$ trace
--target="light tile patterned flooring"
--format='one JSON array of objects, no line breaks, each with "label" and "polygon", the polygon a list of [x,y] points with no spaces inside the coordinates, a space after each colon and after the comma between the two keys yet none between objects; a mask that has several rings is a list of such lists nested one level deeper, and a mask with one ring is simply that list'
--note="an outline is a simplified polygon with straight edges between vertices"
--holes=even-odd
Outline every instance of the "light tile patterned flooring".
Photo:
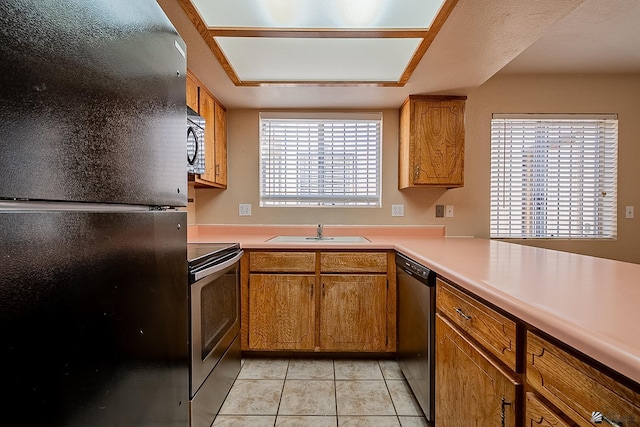
[{"label": "light tile patterned flooring", "polygon": [[278,359],[252,358],[243,361],[243,367],[212,426],[292,426],[319,427],[340,426],[411,427],[428,425],[396,361],[392,360],[347,360],[282,358]]}]

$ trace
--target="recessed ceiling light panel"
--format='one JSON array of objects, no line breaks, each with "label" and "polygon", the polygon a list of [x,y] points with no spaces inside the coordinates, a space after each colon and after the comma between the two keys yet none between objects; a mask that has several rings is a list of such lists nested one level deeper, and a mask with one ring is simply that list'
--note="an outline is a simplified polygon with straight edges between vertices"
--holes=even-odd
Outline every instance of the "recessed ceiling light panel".
[{"label": "recessed ceiling light panel", "polygon": [[444,3],[444,0],[232,0],[191,0],[208,27],[227,28],[233,27],[242,28],[317,28],[399,28],[426,29],[430,27],[433,20]]},{"label": "recessed ceiling light panel", "polygon": [[377,38],[355,39],[331,38],[285,38],[241,37],[216,37],[216,41],[233,67],[236,74],[242,81],[265,82],[310,82],[314,81],[327,82],[397,82],[401,76],[422,39],[392,38],[381,39]]},{"label": "recessed ceiling light panel", "polygon": [[286,84],[374,84],[388,86],[402,86],[406,84],[417,65],[456,4],[458,0],[178,0],[235,85]]}]

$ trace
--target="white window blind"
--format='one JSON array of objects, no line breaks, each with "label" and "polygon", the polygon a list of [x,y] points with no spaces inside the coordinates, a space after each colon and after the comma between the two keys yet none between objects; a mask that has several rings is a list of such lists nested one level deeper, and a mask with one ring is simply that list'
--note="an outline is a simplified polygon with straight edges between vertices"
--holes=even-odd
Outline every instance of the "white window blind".
[{"label": "white window blind", "polygon": [[491,217],[490,234],[492,238],[597,238],[612,239],[616,237],[617,216],[617,157],[618,123],[616,115],[524,115],[494,114],[491,124]]},{"label": "white window blind", "polygon": [[260,188],[261,206],[334,206],[379,207],[381,202],[381,114],[360,115],[356,118],[312,118],[296,116],[284,117],[261,114],[260,121],[261,140],[260,145]]}]

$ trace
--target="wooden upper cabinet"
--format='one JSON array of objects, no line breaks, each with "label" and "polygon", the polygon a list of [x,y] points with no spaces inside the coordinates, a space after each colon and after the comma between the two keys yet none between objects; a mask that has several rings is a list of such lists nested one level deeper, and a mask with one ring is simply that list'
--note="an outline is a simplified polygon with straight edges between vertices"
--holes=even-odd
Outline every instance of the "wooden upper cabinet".
[{"label": "wooden upper cabinet", "polygon": [[414,187],[462,187],[464,183],[464,150],[465,136],[464,125],[466,96],[426,96],[412,95],[403,104],[400,111],[399,152],[399,189]]},{"label": "wooden upper cabinet", "polygon": [[215,117],[215,99],[206,91],[201,88],[199,102],[199,114],[206,120],[205,135],[205,173],[200,175],[200,179],[208,182],[215,183],[215,129],[213,125]]},{"label": "wooden upper cabinet", "polygon": [[216,102],[215,105],[214,121],[215,149],[215,162],[214,167],[215,183],[226,188],[227,184],[227,135],[226,112],[225,108],[220,103]]},{"label": "wooden upper cabinet", "polygon": [[200,187],[204,186],[222,188],[227,188],[227,145],[226,110],[224,106],[218,102],[210,91],[191,74],[187,73],[187,105],[200,114],[206,120],[205,135],[205,173],[194,177],[195,184]]},{"label": "wooden upper cabinet", "polygon": [[199,86],[192,75],[188,73],[186,77],[186,103],[188,107],[197,112],[198,112],[199,108],[199,98],[198,94],[199,90]]}]

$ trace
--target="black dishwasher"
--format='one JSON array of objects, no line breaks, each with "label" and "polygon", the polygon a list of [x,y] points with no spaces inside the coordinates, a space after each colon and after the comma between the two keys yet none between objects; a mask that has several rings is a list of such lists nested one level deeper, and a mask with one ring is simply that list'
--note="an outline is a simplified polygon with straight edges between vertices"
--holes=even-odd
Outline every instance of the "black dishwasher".
[{"label": "black dishwasher", "polygon": [[434,422],[435,402],[435,303],[435,288],[436,274],[428,268],[402,255],[396,254],[398,297],[398,335],[397,358],[399,365],[417,400],[423,412],[430,424]]}]

